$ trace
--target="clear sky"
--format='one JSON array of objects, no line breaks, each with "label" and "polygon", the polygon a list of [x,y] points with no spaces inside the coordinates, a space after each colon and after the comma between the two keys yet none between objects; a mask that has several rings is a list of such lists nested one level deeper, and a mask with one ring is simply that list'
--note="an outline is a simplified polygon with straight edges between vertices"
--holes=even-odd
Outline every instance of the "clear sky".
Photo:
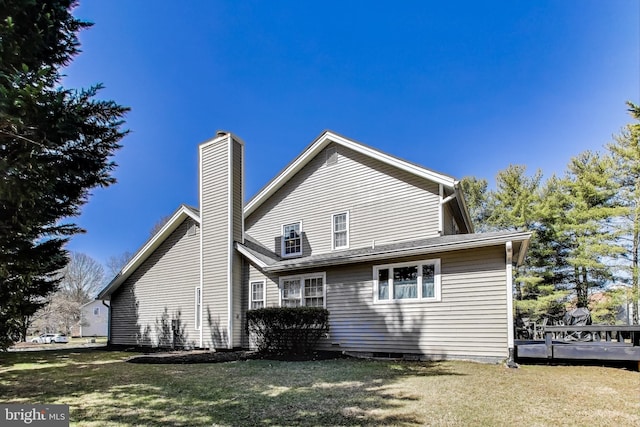
[{"label": "clear sky", "polygon": [[101,96],[132,108],[126,122],[130,132],[116,156],[118,183],[106,189],[96,189],[77,221],[88,233],[74,237],[67,248],[85,253],[102,262],[125,251],[135,252],[149,236],[150,230],[159,219],[170,214],[182,203],[198,206],[197,146],[221,129],[232,131],[246,142],[246,197],[251,197],[326,128],[394,155],[458,178],[471,175],[494,182],[496,173],[511,164],[525,164],[531,172],[541,168],[545,175],[562,174],[570,158],[585,150],[600,150],[629,120],[624,101],[640,102],[640,0],[436,1],[177,1],[83,0],[74,15],[96,24],[79,35],[83,51],[66,71],[65,87],[85,87],[101,81],[106,87]]}]

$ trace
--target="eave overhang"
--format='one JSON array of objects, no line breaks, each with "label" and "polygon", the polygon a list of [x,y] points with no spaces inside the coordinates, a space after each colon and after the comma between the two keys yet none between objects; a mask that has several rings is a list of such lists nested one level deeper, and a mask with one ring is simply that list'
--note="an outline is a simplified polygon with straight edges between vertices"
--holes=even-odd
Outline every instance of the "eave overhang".
[{"label": "eave overhang", "polygon": [[480,248],[494,246],[504,246],[508,241],[513,243],[515,258],[519,264],[523,262],[528,246],[531,234],[526,232],[495,232],[491,233],[465,234],[446,236],[396,243],[358,249],[335,252],[292,259],[279,260],[266,258],[254,250],[236,242],[236,248],[260,269],[267,273],[280,273],[298,270],[386,260],[393,258],[400,258],[434,254],[467,249]]},{"label": "eave overhang", "polygon": [[198,210],[192,207],[185,205],[181,205],[159,231],[150,238],[138,251],[104,289],[97,295],[96,299],[108,300],[113,292],[119,288],[126,280],[178,227],[186,218],[192,218],[196,223],[200,224],[200,218]]}]

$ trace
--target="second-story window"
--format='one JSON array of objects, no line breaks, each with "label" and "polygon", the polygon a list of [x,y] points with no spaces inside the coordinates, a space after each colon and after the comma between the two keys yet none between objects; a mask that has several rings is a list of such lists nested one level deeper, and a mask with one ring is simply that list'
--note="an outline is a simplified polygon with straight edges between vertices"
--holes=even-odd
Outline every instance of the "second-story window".
[{"label": "second-story window", "polygon": [[348,212],[345,212],[332,215],[332,245],[333,249],[343,249],[349,247],[349,217]]},{"label": "second-story window", "polygon": [[282,230],[282,256],[285,257],[300,255],[302,254],[302,231],[301,222],[283,225]]}]

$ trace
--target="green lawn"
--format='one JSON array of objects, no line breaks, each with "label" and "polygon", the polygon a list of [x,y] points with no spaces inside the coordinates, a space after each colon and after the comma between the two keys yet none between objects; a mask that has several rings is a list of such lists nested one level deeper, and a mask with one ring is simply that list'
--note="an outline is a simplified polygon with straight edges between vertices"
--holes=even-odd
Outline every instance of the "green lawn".
[{"label": "green lawn", "polygon": [[255,360],[214,364],[170,365],[131,364],[122,361],[133,354],[92,349],[4,353],[0,355],[0,403],[54,403],[70,405],[72,425],[95,426],[123,426],[300,425],[488,425],[588,425],[615,426],[640,425],[640,373],[617,368],[574,366],[526,366],[513,370],[500,365],[488,365],[465,362],[430,363],[352,360],[348,359],[308,362],[287,362]]}]

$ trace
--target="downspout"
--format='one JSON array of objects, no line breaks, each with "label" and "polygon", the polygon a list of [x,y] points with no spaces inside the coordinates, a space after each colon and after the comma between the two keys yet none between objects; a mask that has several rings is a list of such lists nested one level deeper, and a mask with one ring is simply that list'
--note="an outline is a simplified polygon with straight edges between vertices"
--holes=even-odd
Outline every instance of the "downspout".
[{"label": "downspout", "polygon": [[107,305],[105,300],[101,300],[102,304],[108,309],[107,324],[107,346],[111,346],[111,320],[112,312],[110,308],[110,305]]},{"label": "downspout", "polygon": [[513,246],[511,241],[507,241],[505,247],[506,245],[506,288],[507,310],[507,338],[508,350],[507,367],[512,368],[517,368],[518,366],[515,362],[514,339],[513,299],[513,266],[512,262],[513,258]]},{"label": "downspout", "polygon": [[443,209],[444,205],[443,201],[444,195],[444,191],[443,184],[439,184],[439,200],[438,221],[438,233],[440,236],[444,235],[443,224]]},{"label": "downspout", "polygon": [[455,192],[448,196],[449,197],[444,198],[444,189],[442,184],[439,184],[439,208],[438,223],[439,235],[442,236],[444,235],[444,205],[448,203],[456,198],[456,194]]}]

